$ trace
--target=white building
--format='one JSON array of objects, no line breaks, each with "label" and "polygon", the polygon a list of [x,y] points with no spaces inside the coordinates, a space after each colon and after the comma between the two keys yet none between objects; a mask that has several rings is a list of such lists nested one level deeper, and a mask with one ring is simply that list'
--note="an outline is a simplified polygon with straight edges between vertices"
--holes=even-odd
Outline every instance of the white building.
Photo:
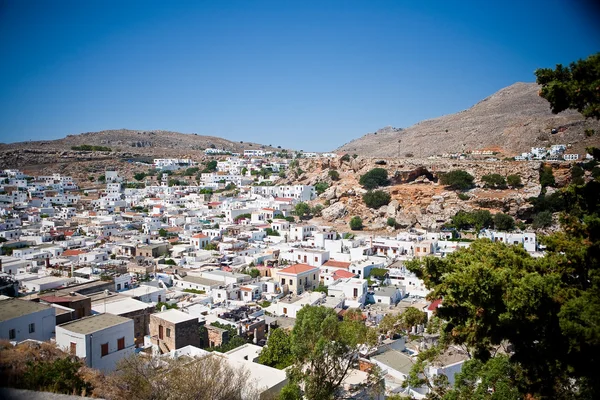
[{"label": "white building", "polygon": [[54,335],[55,327],[56,323],[55,308],[45,304],[19,299],[8,299],[4,300],[0,300],[0,339],[2,339],[18,342],[29,339],[44,341],[50,340]]},{"label": "white building", "polygon": [[366,279],[351,278],[346,279],[339,279],[328,286],[328,295],[330,296],[344,299],[344,305],[353,308],[358,308],[364,306],[367,296],[368,285]]},{"label": "white building", "polygon": [[106,372],[110,372],[114,370],[118,361],[132,354],[135,348],[134,337],[134,320],[110,314],[99,314],[62,324],[56,327],[56,342],[58,346],[80,358],[85,359],[86,366]]}]

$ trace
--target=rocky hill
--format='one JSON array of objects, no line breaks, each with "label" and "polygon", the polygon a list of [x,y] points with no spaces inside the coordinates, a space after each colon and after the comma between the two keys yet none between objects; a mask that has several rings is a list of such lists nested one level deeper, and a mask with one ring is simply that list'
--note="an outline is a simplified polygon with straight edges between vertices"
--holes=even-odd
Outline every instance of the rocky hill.
[{"label": "rocky hill", "polygon": [[[340,147],[337,151],[372,157],[425,157],[438,154],[488,149],[499,152],[507,156],[513,156],[529,150],[532,146],[543,147],[555,144],[571,144],[574,151],[582,152],[588,145],[600,145],[600,121],[587,120],[576,111],[566,111],[557,115],[552,114],[548,102],[544,99],[538,96],[539,86],[534,83],[516,83],[495,93],[468,109],[458,113],[424,121],[405,129],[386,128],[354,140]],[[596,133],[587,137],[586,129],[593,129]],[[552,134],[554,128],[557,133]]]},{"label": "rocky hill", "polygon": [[[273,147],[250,142],[234,142],[219,137],[189,134],[167,131],[144,131],[120,129],[69,135],[62,139],[42,141],[31,141],[6,144],[0,144],[0,168],[17,168],[34,165],[46,164],[62,159],[77,161],[143,157],[161,157],[198,158],[204,154],[204,149],[211,147],[236,152],[241,152],[245,149],[260,149],[273,150]],[[84,145],[107,147],[111,149],[111,153],[102,151],[86,152],[76,151],[71,148]]]}]

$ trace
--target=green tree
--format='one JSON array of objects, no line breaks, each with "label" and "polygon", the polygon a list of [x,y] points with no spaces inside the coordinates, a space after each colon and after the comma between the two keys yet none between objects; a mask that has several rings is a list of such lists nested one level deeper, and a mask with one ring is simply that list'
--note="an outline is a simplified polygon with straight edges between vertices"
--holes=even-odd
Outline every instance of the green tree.
[{"label": "green tree", "polygon": [[145,179],[146,175],[144,172],[140,172],[135,174],[134,175],[134,179],[138,180],[136,181],[141,181]]},{"label": "green tree", "polygon": [[518,388],[515,384],[515,378],[519,373],[519,367],[512,363],[508,355],[500,354],[484,362],[477,359],[472,359],[465,362],[460,372],[455,378],[455,386],[446,394],[445,398],[456,400],[487,399],[517,399],[522,398]]},{"label": "green tree", "polygon": [[202,171],[202,173],[208,173],[213,172],[217,170],[217,162],[216,160],[212,160],[205,164],[205,167]]},{"label": "green tree", "polygon": [[[595,373],[600,367],[600,199],[600,183],[593,181],[581,186],[573,185],[564,190],[565,208],[561,221],[564,231],[539,239],[546,247],[546,255],[542,258],[532,258],[523,248],[485,240],[474,241],[468,249],[461,249],[443,259],[428,258],[404,264],[431,289],[431,298],[443,298],[443,306],[437,310],[437,316],[445,322],[441,328],[442,343],[460,345],[468,349],[473,358],[481,363],[466,381],[467,390],[477,390],[477,382],[481,382],[483,392],[490,387],[486,382],[503,382],[502,391],[509,387],[518,389],[519,397],[565,399],[591,399],[600,397],[600,383]],[[505,343],[511,344],[510,368],[505,368],[506,360],[493,360],[500,366],[488,366],[500,372],[487,375],[485,366]],[[485,393],[480,397],[464,396],[447,398],[488,398]],[[460,377],[455,388],[460,392],[463,384]],[[469,371],[470,363],[466,363],[463,371]],[[507,392],[507,398],[516,398]]]},{"label": "green tree", "polygon": [[575,184],[576,185],[581,185],[585,184],[584,178],[585,172],[582,167],[579,166],[575,164],[573,164],[571,168],[571,183]]},{"label": "green tree", "polygon": [[337,170],[330,169],[328,172],[328,174],[329,178],[333,181],[338,181],[340,178],[339,174]]},{"label": "green tree", "polygon": [[259,362],[261,364],[280,369],[286,368],[294,363],[294,357],[292,353],[290,335],[284,328],[279,328],[271,331],[267,344],[260,353]]},{"label": "green tree", "polygon": [[493,218],[494,222],[494,229],[504,231],[509,231],[514,229],[515,227],[515,222],[513,218],[509,215],[502,213],[496,213]]},{"label": "green tree", "polygon": [[467,172],[463,170],[452,170],[440,176],[440,182],[444,185],[451,189],[458,190],[465,190],[469,189],[473,187],[474,177]]},{"label": "green tree", "polygon": [[295,205],[294,211],[297,216],[302,219],[304,217],[308,216],[310,213],[310,207],[307,203],[303,202],[301,202]]},{"label": "green tree", "polygon": [[298,383],[303,383],[304,395],[308,400],[327,399],[333,399],[350,369],[354,365],[361,344],[374,344],[374,333],[367,328],[362,320],[362,312],[353,310],[349,310],[344,317],[344,321],[339,321],[336,312],[332,309],[319,306],[307,306],[298,311],[296,321],[290,339],[294,363],[289,373],[292,381]]},{"label": "green tree", "polygon": [[392,217],[388,217],[386,223],[389,226],[395,228],[397,224],[396,219]]},{"label": "green tree", "polygon": [[552,223],[552,213],[549,211],[541,211],[535,215],[533,219],[532,226],[535,229],[539,229],[547,227],[551,225]]},{"label": "green tree", "polygon": [[413,307],[408,307],[400,316],[401,325],[405,331],[409,331],[413,326],[424,324],[427,322],[427,314],[424,312]]},{"label": "green tree", "polygon": [[158,232],[160,237],[163,237],[164,238],[168,236],[168,232],[164,228],[160,228]]},{"label": "green tree", "polygon": [[386,169],[380,168],[374,168],[369,171],[360,177],[359,182],[365,189],[371,190],[381,186],[385,186],[389,185],[388,174]]},{"label": "green tree", "polygon": [[363,195],[363,200],[368,207],[376,209],[380,207],[388,204],[391,200],[391,195],[388,193],[381,190],[377,190],[373,191],[369,191]]},{"label": "green tree", "polygon": [[510,174],[512,175],[508,175],[506,179],[507,183],[510,187],[515,188],[522,186],[521,176],[518,174]]},{"label": "green tree", "polygon": [[353,230],[362,230],[363,226],[362,219],[358,216],[354,216],[350,221],[349,225],[352,231]]},{"label": "green tree", "polygon": [[329,186],[327,182],[319,182],[314,185],[314,186],[316,193],[320,195],[321,194],[325,192]]},{"label": "green tree", "polygon": [[310,212],[312,215],[316,217],[320,217],[322,214],[323,207],[321,204],[317,204],[313,207],[312,207]]},{"label": "green tree", "polygon": [[470,212],[464,211],[460,211],[452,217],[451,222],[452,226],[459,230],[473,229],[479,231],[482,229],[491,227],[493,224],[493,217],[491,213],[487,210],[475,210]]},{"label": "green tree", "polygon": [[542,166],[542,168],[540,171],[540,183],[543,189],[544,187],[550,186],[554,187],[556,185],[555,178],[553,174],[553,170],[551,166],[544,165],[546,166]]},{"label": "green tree", "polygon": [[499,189],[507,187],[506,186],[506,180],[502,175],[495,173],[493,174],[489,174],[482,176],[481,180],[482,180],[487,188]]},{"label": "green tree", "polygon": [[568,109],[573,109],[578,111],[588,118],[600,119],[600,92],[598,88],[600,84],[600,52],[590,56],[586,59],[573,62],[567,67],[557,64],[555,69],[547,68],[542,68],[535,71],[536,78],[537,83],[541,85],[540,96],[548,100],[553,113],[555,114]]}]

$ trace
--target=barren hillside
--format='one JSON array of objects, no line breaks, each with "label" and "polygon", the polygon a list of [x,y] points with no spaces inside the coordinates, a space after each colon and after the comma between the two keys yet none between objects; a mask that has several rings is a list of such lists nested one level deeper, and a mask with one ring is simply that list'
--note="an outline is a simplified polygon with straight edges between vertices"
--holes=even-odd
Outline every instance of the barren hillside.
[{"label": "barren hillside", "polygon": [[[421,122],[406,129],[385,128],[352,141],[340,147],[337,151],[375,157],[424,157],[438,154],[489,149],[511,156],[528,150],[534,146],[548,146],[554,144],[572,144],[574,150],[580,152],[588,145],[600,145],[600,121],[586,120],[576,111],[568,111],[555,115],[551,113],[549,103],[538,95],[539,86],[534,83],[516,83],[497,92],[465,111]],[[585,133],[585,129],[593,129],[596,133],[588,138]],[[558,133],[552,134],[552,129],[556,129]]]}]

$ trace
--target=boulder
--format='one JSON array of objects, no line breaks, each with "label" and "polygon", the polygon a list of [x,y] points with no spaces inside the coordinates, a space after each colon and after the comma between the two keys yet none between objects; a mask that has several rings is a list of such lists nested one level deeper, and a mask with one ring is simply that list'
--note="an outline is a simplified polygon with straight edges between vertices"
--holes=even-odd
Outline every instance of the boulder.
[{"label": "boulder", "polygon": [[333,204],[326,208],[322,212],[322,218],[327,221],[331,222],[345,217],[348,213],[346,206],[342,202],[338,202]]}]

